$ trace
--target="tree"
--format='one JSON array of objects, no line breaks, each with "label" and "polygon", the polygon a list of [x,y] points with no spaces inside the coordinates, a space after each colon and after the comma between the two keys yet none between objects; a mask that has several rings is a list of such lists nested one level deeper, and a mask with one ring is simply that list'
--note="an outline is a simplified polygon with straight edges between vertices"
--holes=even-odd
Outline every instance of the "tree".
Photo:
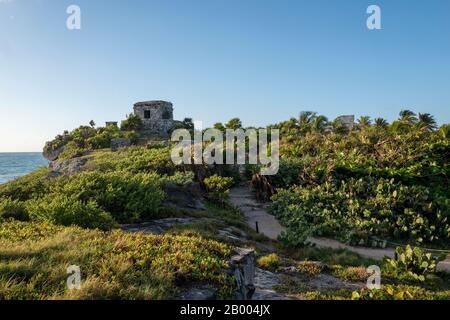
[{"label": "tree", "polygon": [[400,117],[399,120],[404,123],[410,125],[417,123],[417,118],[415,113],[409,110],[403,110],[399,112]]},{"label": "tree", "polygon": [[389,124],[385,119],[381,118],[376,118],[374,121],[376,127],[382,128],[386,129],[387,128]]},{"label": "tree", "polygon": [[425,114],[419,113],[418,116],[418,121],[417,125],[420,130],[429,132],[434,130],[438,127],[437,126],[436,122],[433,116],[428,113],[423,113]]},{"label": "tree", "polygon": [[450,139],[450,124],[444,124],[439,128],[439,132],[441,136],[445,139]]},{"label": "tree", "polygon": [[213,127],[215,128],[213,129],[217,129],[221,131],[225,131],[225,126],[220,122],[216,122],[218,123],[215,123]]},{"label": "tree", "polygon": [[315,118],[314,119],[311,125],[312,129],[317,132],[323,132],[329,123],[328,119],[327,117],[323,115],[320,115]]},{"label": "tree", "polygon": [[238,118],[231,118],[225,125],[225,126],[227,129],[231,129],[235,130],[241,128],[242,128],[242,123],[240,119]]},{"label": "tree", "polygon": [[300,114],[298,124],[299,122],[299,128],[302,133],[305,133],[311,130],[311,127],[313,122],[316,117],[316,112],[308,111],[302,111]]},{"label": "tree", "polygon": [[371,125],[371,121],[369,116],[362,116],[358,119],[358,123],[361,127],[365,127]]},{"label": "tree", "polygon": [[141,119],[138,115],[130,114],[128,114],[126,119],[121,122],[121,130],[124,131],[139,131],[143,129],[143,123]]}]

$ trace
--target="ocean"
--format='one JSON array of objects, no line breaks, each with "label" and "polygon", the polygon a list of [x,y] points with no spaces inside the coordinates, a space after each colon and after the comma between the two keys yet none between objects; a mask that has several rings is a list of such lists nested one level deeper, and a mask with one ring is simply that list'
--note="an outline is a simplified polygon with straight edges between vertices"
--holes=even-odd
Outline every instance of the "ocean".
[{"label": "ocean", "polygon": [[0,153],[0,184],[7,182],[16,178],[27,174],[42,166],[48,166],[48,162],[42,155],[42,153]]}]

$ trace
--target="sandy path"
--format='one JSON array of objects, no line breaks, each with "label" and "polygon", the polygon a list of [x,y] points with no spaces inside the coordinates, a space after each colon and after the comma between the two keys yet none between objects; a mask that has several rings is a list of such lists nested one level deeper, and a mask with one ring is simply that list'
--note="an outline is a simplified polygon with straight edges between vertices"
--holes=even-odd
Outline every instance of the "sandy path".
[{"label": "sandy path", "polygon": [[[259,232],[265,235],[270,239],[277,240],[278,237],[285,229],[274,216],[268,213],[266,204],[258,203],[250,189],[245,186],[234,187],[230,192],[230,200],[232,204],[239,208],[244,215],[248,224],[252,229],[256,230],[256,222],[258,225]],[[361,247],[356,247],[344,244],[338,241],[330,239],[314,237],[309,237],[307,241],[320,248],[345,249],[358,254],[363,257],[370,258],[376,260],[381,260],[386,256],[394,259],[394,250],[390,248],[380,249]]]}]

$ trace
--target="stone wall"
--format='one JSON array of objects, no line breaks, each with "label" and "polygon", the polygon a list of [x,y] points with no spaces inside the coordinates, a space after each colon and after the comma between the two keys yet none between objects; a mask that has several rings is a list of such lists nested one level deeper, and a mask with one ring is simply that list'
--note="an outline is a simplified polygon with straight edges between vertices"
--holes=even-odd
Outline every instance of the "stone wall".
[{"label": "stone wall", "polygon": [[140,117],[144,125],[144,129],[163,136],[168,136],[170,132],[173,128],[176,122],[173,119],[173,106],[170,102],[162,101],[147,101],[145,102],[139,102],[134,105],[134,114]]},{"label": "stone wall", "polygon": [[345,126],[349,129],[353,127],[355,122],[355,116],[353,115],[344,115],[336,118],[337,121],[339,121]]}]

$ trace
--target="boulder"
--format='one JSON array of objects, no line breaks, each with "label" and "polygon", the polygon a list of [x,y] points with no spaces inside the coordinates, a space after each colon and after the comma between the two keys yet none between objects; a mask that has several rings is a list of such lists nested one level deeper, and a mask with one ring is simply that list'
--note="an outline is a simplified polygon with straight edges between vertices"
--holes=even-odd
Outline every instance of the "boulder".
[{"label": "boulder", "polygon": [[50,177],[54,177],[62,175],[72,175],[77,173],[81,171],[82,167],[89,159],[90,158],[86,157],[84,158],[78,158],[62,160],[58,160],[51,162],[49,166],[51,170],[49,174]]},{"label": "boulder", "polygon": [[64,146],[61,147],[56,149],[46,148],[48,147],[44,148],[43,154],[44,158],[45,158],[50,161],[55,161],[64,150]]},{"label": "boulder", "polygon": [[253,295],[255,291],[254,278],[255,280],[255,253],[253,249],[245,248],[235,248],[234,250],[235,254],[231,258],[229,262],[230,266],[230,270],[227,270],[229,274],[233,274],[236,280],[237,288],[236,296],[235,298],[239,300],[251,300]]}]

